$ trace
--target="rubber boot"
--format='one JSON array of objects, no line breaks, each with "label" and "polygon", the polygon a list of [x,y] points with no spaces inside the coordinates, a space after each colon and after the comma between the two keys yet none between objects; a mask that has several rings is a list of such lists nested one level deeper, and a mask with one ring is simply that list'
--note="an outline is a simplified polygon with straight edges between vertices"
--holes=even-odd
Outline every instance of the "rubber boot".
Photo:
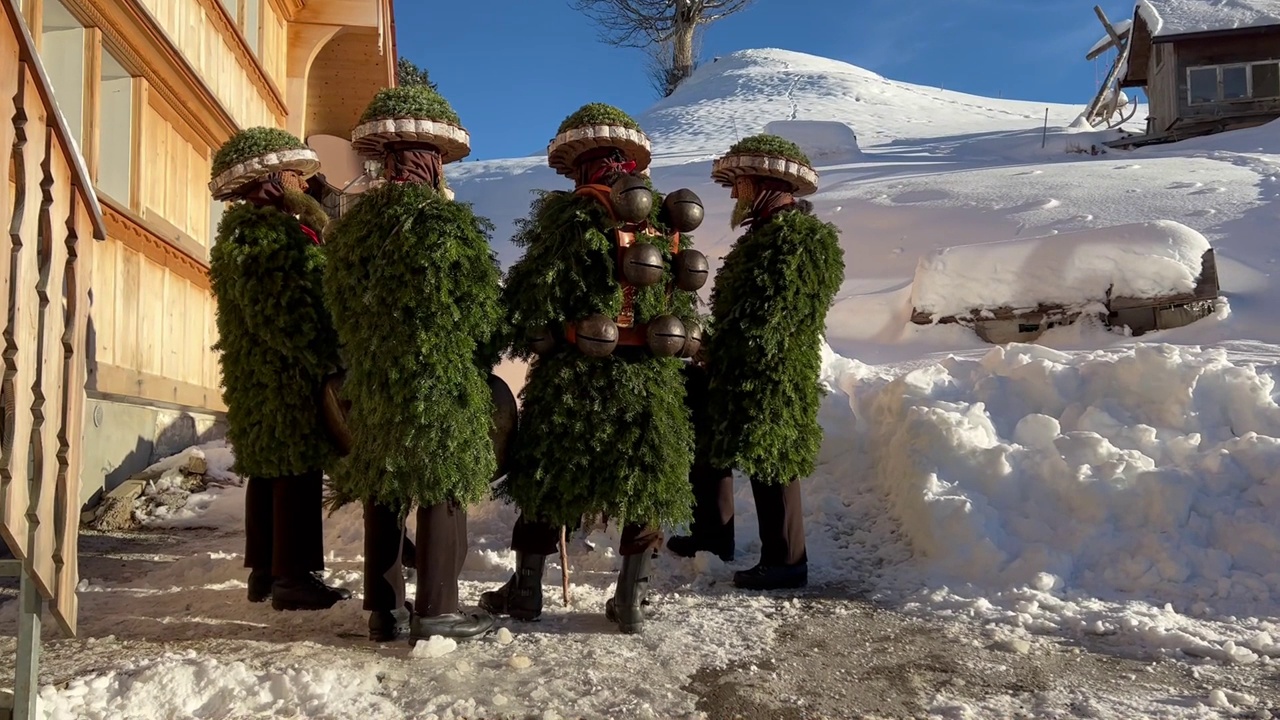
[{"label": "rubber boot", "polygon": [[637,554],[624,556],[614,596],[606,602],[606,617],[616,623],[623,633],[637,633],[642,631],[644,622],[643,606],[648,587],[652,556],[650,552],[642,552]]},{"label": "rubber boot", "polygon": [[497,590],[482,593],[478,604],[483,610],[496,615],[508,615],[520,621],[535,621],[540,617],[543,602],[542,589],[542,579],[547,556],[516,552],[516,572],[506,584]]}]

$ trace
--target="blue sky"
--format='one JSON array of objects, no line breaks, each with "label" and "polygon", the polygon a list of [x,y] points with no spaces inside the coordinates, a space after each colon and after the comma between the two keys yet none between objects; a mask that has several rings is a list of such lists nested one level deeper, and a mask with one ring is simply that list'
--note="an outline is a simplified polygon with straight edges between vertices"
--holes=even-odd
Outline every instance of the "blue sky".
[{"label": "blue sky", "polygon": [[[758,0],[748,9],[708,28],[700,53],[705,59],[746,48],[777,47],[836,59],[862,66],[892,79],[984,95],[1045,101],[1087,103],[1096,89],[1095,66],[1083,54],[1104,32],[1092,10],[1095,0]],[[605,101],[636,114],[657,101],[645,74],[645,56],[640,50],[613,48],[599,41],[597,29],[563,0],[473,0],[461,2],[398,0],[395,10],[399,53],[426,68],[472,135],[473,160],[530,155],[541,152],[563,118],[585,102]],[[1133,0],[1102,0],[1099,4],[1114,23],[1131,15]]]}]

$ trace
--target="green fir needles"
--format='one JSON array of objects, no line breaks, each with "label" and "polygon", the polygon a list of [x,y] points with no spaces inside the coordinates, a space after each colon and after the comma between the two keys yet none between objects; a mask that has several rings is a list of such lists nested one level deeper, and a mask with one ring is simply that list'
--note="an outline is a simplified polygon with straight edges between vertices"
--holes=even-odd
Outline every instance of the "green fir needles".
[{"label": "green fir needles", "polygon": [[323,468],[335,455],[322,422],[318,404],[322,380],[337,364],[337,339],[324,305],[322,292],[323,252],[302,231],[297,220],[272,208],[259,208],[240,202],[227,211],[218,228],[218,241],[210,251],[210,282],[217,301],[218,340],[230,439],[235,448],[237,472],[250,477],[283,477]]},{"label": "green fir needles", "polygon": [[802,164],[806,166],[811,166],[811,162],[805,153],[795,143],[775,135],[765,134],[759,134],[744,138],[732,145],[726,155],[759,155],[785,158]]},{"label": "green fir needles", "polygon": [[360,123],[383,119],[409,118],[439,121],[461,127],[461,121],[446,99],[430,86],[424,85],[412,85],[385,89],[378,92],[365,110],[360,119]]},{"label": "green fir needles", "polygon": [[565,119],[558,128],[557,135],[568,130],[601,125],[621,126],[633,130],[640,130],[639,124],[626,113],[616,107],[603,103],[590,103],[583,106]]},{"label": "green fir needles", "polygon": [[799,208],[780,212],[740,237],[717,274],[711,300],[714,330],[705,340],[711,381],[707,413],[714,427],[701,441],[711,445],[703,450],[716,467],[733,467],[766,482],[785,483],[812,473],[823,435],[818,424],[820,353],[826,314],[843,280],[844,264],[836,227]]},{"label": "green fir needles", "polygon": [[273,152],[308,149],[306,145],[291,133],[277,128],[253,127],[237,133],[216,152],[212,161],[211,178],[215,178],[227,170],[248,160]]},{"label": "green fir needles", "polygon": [[373,500],[404,511],[415,502],[425,506],[447,501],[469,504],[484,499],[497,466],[490,437],[493,407],[487,382],[488,366],[477,363],[477,356],[485,354],[500,323],[499,268],[488,243],[491,225],[464,204],[448,200],[427,185],[389,183],[367,192],[356,206],[331,227],[328,239],[329,263],[324,282],[325,294],[342,344],[347,372],[343,392],[352,405],[349,422],[354,445],[333,476],[337,496],[348,499]]}]

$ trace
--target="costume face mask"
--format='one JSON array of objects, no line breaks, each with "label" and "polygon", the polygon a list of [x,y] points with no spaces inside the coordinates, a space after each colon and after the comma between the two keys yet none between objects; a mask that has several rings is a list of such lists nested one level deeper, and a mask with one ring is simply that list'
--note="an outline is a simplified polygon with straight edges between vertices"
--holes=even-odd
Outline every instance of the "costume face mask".
[{"label": "costume face mask", "polygon": [[736,229],[749,217],[756,199],[755,184],[750,177],[744,176],[736,179],[730,196],[737,201],[731,214],[730,225],[731,229]]}]

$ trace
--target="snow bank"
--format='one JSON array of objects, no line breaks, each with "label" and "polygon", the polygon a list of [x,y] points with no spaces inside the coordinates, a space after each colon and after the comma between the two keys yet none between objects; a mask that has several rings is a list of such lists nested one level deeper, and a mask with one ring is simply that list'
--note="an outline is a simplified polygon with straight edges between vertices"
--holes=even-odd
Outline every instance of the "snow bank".
[{"label": "snow bank", "polygon": [[1201,32],[1276,25],[1280,25],[1280,0],[1220,0],[1210,3],[1200,0],[1138,0],[1136,8],[1151,29],[1153,37],[1161,37]]},{"label": "snow bank", "polygon": [[[888,513],[897,521],[928,587],[923,603],[1043,631],[1138,634],[1137,644],[1242,662],[1280,653],[1267,618],[1277,615],[1280,587],[1280,416],[1273,377],[1250,365],[1232,363],[1224,350],[1151,345],[1071,355],[1037,346],[1013,345],[994,348],[979,359],[950,359],[913,370],[891,380],[875,380],[849,366],[842,381],[865,437],[873,494],[887,499]],[[1231,629],[1198,627],[1192,618],[1222,618]],[[1128,608],[1102,607],[1108,602],[1136,602]]]},{"label": "snow bank", "polygon": [[863,156],[854,129],[844,122],[836,121],[804,120],[785,120],[766,123],[764,132],[782,137],[795,143],[815,162],[819,159],[849,161]]},{"label": "snow bank", "polygon": [[914,308],[937,316],[960,315],[976,310],[1000,308],[1032,308],[1042,303],[1075,306],[1104,301],[1109,287],[1113,296],[1148,297],[1190,291],[1196,286],[1203,254],[1210,246],[1202,234],[1180,223],[1162,220],[1039,237],[944,248],[919,259],[910,297]]}]

